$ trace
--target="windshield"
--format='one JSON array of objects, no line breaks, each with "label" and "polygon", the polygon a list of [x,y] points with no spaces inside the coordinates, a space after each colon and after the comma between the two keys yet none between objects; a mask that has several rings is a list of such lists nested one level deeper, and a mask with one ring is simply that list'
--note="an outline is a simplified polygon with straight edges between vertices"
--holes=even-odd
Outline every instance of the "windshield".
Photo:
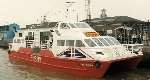
[{"label": "windshield", "polygon": [[102,43],[96,38],[92,38],[97,45],[98,43],[98,46],[104,46],[103,43]]},{"label": "windshield", "polygon": [[76,40],[76,42],[75,46],[78,47],[85,47],[84,43],[80,40]]},{"label": "windshield", "polygon": [[69,24],[72,28],[76,28],[76,26],[74,24],[70,23]]},{"label": "windshield", "polygon": [[104,38],[110,45],[114,45],[114,42],[112,41],[108,38]]},{"label": "windshield", "polygon": [[61,23],[60,28],[61,29],[68,29],[71,28],[67,25],[69,24],[63,23]]},{"label": "windshield", "polygon": [[109,46],[109,45],[103,38],[99,38],[99,39],[105,46]]},{"label": "windshield", "polygon": [[89,28],[90,26],[86,23],[75,23],[76,27],[79,28]]},{"label": "windshield", "polygon": [[90,39],[84,39],[84,40],[89,47],[95,47],[97,45]]},{"label": "windshield", "polygon": [[109,38],[117,45],[120,45],[119,41],[112,37],[113,38]]}]

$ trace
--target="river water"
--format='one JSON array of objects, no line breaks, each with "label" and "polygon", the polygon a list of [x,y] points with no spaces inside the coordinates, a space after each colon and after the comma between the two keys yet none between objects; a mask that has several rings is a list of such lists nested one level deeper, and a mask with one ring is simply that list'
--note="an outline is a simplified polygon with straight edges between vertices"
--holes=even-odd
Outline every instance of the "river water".
[{"label": "river water", "polygon": [[[99,80],[100,79],[84,78],[72,76],[70,75],[60,74],[56,72],[50,72],[46,71],[33,67],[25,65],[18,64],[14,64],[10,63],[9,59],[8,58],[7,50],[0,49],[0,80]],[[101,79],[102,80],[150,80],[150,69],[141,67],[139,69],[139,67],[135,70],[129,71],[125,71],[109,72],[104,76],[105,77]]]}]

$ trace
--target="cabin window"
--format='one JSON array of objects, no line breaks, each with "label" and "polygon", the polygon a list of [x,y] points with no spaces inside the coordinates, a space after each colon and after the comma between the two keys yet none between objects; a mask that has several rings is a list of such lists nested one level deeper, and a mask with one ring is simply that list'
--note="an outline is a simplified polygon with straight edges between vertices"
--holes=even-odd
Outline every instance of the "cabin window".
[{"label": "cabin window", "polygon": [[57,30],[55,30],[56,33],[59,37],[61,35],[59,31]]},{"label": "cabin window", "polygon": [[28,40],[34,40],[34,32],[28,32],[28,37],[27,35],[25,39]]},{"label": "cabin window", "polygon": [[32,32],[28,32],[28,36],[32,36],[34,34]]},{"label": "cabin window", "polygon": [[16,39],[14,39],[14,43],[17,43]]},{"label": "cabin window", "polygon": [[48,40],[49,40],[50,32],[46,31],[48,32],[40,32],[40,39],[41,41]]},{"label": "cabin window", "polygon": [[97,45],[90,39],[84,39],[84,40],[88,45],[90,47],[95,47]]},{"label": "cabin window", "polygon": [[22,33],[19,33],[19,37],[22,37]]},{"label": "cabin window", "polygon": [[109,45],[103,38],[99,38],[99,39],[105,46],[109,46]]},{"label": "cabin window", "polygon": [[99,45],[97,46],[105,46],[96,38],[92,38],[94,41],[95,42]]},{"label": "cabin window", "polygon": [[114,43],[108,38],[104,38],[110,45],[114,45]]},{"label": "cabin window", "polygon": [[74,46],[74,40],[66,40],[66,46]]},{"label": "cabin window", "polygon": [[75,23],[75,25],[79,28],[90,28],[90,26],[86,23]]},{"label": "cabin window", "polygon": [[86,58],[86,56],[82,54],[79,50],[75,49],[75,55],[74,53],[73,57],[78,58]]},{"label": "cabin window", "polygon": [[83,54],[82,53],[79,49],[72,48],[68,48],[68,49],[58,55],[59,56],[65,57],[68,58],[72,57],[73,58],[85,58],[87,57]]},{"label": "cabin window", "polygon": [[19,39],[14,39],[14,43],[21,43],[21,40]]},{"label": "cabin window", "polygon": [[112,37],[113,38],[109,38],[117,45],[120,45],[119,41]]},{"label": "cabin window", "polygon": [[70,28],[66,23],[62,23],[60,26],[60,29],[69,29]]},{"label": "cabin window", "polygon": [[57,46],[64,46],[65,44],[65,40],[57,40]]},{"label": "cabin window", "polygon": [[20,40],[23,42],[21,43],[24,43],[24,39]]},{"label": "cabin window", "polygon": [[17,39],[17,43],[21,43],[21,40],[19,39]]},{"label": "cabin window", "polygon": [[75,46],[78,47],[85,47],[85,46],[81,40],[76,40],[76,42]]},{"label": "cabin window", "polygon": [[72,28],[76,28],[74,24],[70,23],[69,24]]}]

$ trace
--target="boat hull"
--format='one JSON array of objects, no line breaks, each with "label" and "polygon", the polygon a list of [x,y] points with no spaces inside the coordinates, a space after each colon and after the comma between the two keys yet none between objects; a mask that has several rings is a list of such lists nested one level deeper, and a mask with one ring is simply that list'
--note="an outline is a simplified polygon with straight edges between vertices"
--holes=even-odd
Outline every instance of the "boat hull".
[{"label": "boat hull", "polygon": [[77,76],[90,77],[99,78],[103,77],[106,72],[111,64],[111,62],[109,61],[102,62],[98,62],[93,60],[86,60],[72,59],[62,58],[54,57],[50,51],[48,50],[41,50],[40,53],[42,55],[37,55],[41,58],[37,59],[33,58],[33,54],[31,50],[29,49],[23,49],[18,52],[12,51],[9,52],[9,57],[10,61],[15,62],[23,63],[37,67],[48,70],[59,71],[57,72],[65,73]]},{"label": "boat hull", "polygon": [[126,70],[127,69],[131,69],[129,70],[133,69],[137,69],[136,68],[143,58],[143,55],[138,55],[140,56],[136,56],[125,58],[112,61],[111,67],[112,65],[113,67],[114,68],[118,70],[119,70],[122,69],[120,70],[124,69]]},{"label": "boat hull", "polygon": [[140,62],[141,58],[141,56],[129,58],[122,59],[111,61],[99,61],[91,60],[75,59],[70,59],[66,58],[54,57],[53,53],[51,51],[47,50],[42,50],[37,54],[33,53],[32,49],[28,48],[23,48],[19,50],[17,51],[19,52],[14,51],[10,51],[9,53],[9,57],[10,61],[16,62],[23,63],[33,66],[48,70],[59,71],[57,72],[65,73],[77,76],[89,77],[96,78],[102,78],[105,74],[113,62],[114,63],[120,63],[118,62],[122,61],[128,66],[126,67],[132,68],[130,69],[136,68],[137,64]]}]

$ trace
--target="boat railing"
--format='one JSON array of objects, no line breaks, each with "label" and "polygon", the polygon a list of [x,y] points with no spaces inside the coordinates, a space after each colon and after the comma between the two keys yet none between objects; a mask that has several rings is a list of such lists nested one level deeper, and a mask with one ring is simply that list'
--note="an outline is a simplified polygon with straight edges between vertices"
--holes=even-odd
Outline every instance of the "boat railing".
[{"label": "boat railing", "polygon": [[93,59],[90,55],[86,54],[80,47],[72,47],[74,46],[70,47],[63,52],[57,55],[57,56],[61,57],[65,58],[63,57],[68,58],[74,59],[81,58],[79,59],[83,58],[81,59],[87,59],[88,58]]},{"label": "boat railing", "polygon": [[143,44],[121,44],[128,50],[132,52],[130,53],[138,53],[141,49],[142,51],[143,46],[142,48]]}]

